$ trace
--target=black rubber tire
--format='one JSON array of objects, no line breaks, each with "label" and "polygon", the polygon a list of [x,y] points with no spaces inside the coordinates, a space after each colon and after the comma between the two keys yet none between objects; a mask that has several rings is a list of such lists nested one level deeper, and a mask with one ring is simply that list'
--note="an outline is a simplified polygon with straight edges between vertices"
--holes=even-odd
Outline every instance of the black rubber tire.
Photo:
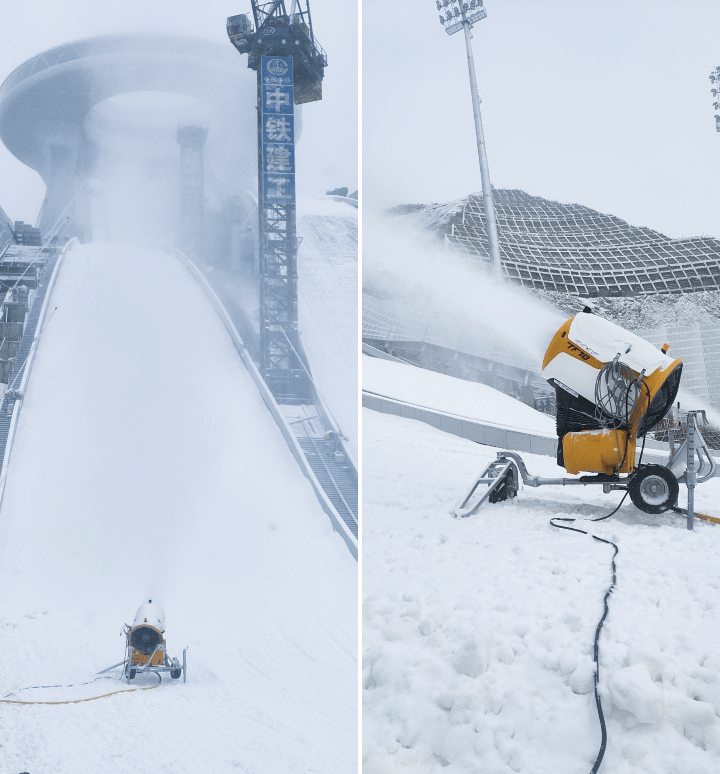
[{"label": "black rubber tire", "polygon": [[129,680],[131,680],[135,678],[136,676],[136,669],[132,668],[134,669],[130,669],[129,674]]},{"label": "black rubber tire", "polygon": [[638,509],[650,514],[659,514],[669,510],[676,505],[679,494],[679,484],[676,478],[666,467],[659,465],[642,465],[631,478],[628,487],[628,492],[633,503]]},{"label": "black rubber tire", "polygon": [[174,669],[176,670],[172,670],[170,674],[172,679],[179,679],[181,675],[181,670],[179,669]]},{"label": "black rubber tire", "polygon": [[513,474],[512,470],[507,470],[501,482],[494,491],[490,494],[488,499],[490,503],[495,503],[502,502],[517,495],[517,493],[513,485]]}]

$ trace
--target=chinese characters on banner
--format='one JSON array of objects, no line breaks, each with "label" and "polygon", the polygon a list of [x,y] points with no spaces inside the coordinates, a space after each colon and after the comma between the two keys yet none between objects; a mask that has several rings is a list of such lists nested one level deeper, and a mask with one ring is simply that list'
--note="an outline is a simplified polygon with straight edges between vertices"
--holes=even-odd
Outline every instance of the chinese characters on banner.
[{"label": "chinese characters on banner", "polygon": [[268,204],[276,203],[295,204],[295,155],[294,108],[292,57],[272,57],[262,56],[261,61],[261,106],[262,126],[260,154],[262,159],[263,189],[263,203]]}]

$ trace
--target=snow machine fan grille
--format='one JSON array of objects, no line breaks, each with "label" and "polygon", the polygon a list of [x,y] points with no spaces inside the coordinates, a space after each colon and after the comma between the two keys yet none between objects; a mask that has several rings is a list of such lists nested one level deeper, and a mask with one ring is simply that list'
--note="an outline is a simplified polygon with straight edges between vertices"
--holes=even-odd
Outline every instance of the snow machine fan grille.
[{"label": "snow machine fan grille", "polygon": [[162,643],[162,634],[154,628],[147,626],[138,626],[131,631],[130,638],[130,643],[135,650],[145,655],[149,655],[153,653],[156,647]]},{"label": "snow machine fan grille", "polygon": [[670,409],[674,402],[678,392],[682,373],[683,365],[678,364],[653,397],[647,411],[640,421],[637,433],[638,437],[641,437],[651,430],[663,419]]}]

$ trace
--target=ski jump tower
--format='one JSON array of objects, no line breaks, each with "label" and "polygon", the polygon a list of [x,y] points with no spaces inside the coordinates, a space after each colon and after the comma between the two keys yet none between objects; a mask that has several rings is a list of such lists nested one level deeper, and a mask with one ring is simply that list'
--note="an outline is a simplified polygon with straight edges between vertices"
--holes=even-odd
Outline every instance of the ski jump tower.
[{"label": "ski jump tower", "polygon": [[285,0],[251,0],[254,26],[246,14],[227,18],[228,37],[239,52],[248,54],[248,67],[257,72],[258,159],[258,196],[260,264],[261,370],[263,377],[278,403],[296,404],[309,402],[311,394],[308,377],[300,357],[297,303],[297,254],[295,176],[295,127],[294,105],[321,99],[326,55],[314,38],[308,0],[292,0],[291,13],[286,12]]},{"label": "ski jump tower", "polygon": [[194,258],[202,257],[204,208],[204,166],[203,151],[209,128],[206,124],[199,125],[185,124],[178,127],[176,137],[181,149],[180,171],[181,175],[181,219],[183,231],[182,237],[185,250]]}]

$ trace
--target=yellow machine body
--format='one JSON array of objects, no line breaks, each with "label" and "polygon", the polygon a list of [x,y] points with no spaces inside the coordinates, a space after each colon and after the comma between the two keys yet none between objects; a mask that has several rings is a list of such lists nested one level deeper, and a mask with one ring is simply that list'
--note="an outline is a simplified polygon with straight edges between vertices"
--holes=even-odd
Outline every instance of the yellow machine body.
[{"label": "yellow machine body", "polygon": [[566,470],[573,475],[582,472],[595,472],[610,475],[617,473],[630,473],[635,467],[636,439],[623,430],[602,429],[566,433],[562,438],[563,456]]},{"label": "yellow machine body", "polygon": [[[594,314],[583,312],[566,321],[551,340],[543,361],[543,376],[555,387],[558,400],[557,426],[559,439],[558,461],[572,475],[582,472],[608,474],[629,473],[634,470],[637,439],[650,430],[663,418],[673,403],[679,386],[682,362],[669,356],[638,336]],[[598,382],[601,370],[616,359],[639,381],[632,407],[622,427],[604,427],[597,418],[603,414],[598,409]]]}]

